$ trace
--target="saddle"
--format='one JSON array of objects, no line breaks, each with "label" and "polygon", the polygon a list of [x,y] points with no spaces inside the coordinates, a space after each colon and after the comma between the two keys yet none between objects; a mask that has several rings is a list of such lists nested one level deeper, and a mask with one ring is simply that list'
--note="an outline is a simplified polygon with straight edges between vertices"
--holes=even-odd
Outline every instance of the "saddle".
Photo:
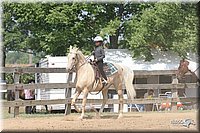
[{"label": "saddle", "polygon": [[105,62],[103,65],[103,69],[107,77],[109,77],[116,73],[118,71],[117,67],[112,64],[113,63]]},{"label": "saddle", "polygon": [[[103,70],[107,77],[109,77],[116,73],[118,70],[112,63],[110,63],[107,62],[103,64]],[[97,80],[101,78],[102,78],[101,74],[96,63],[94,62],[90,62],[90,63],[92,66],[94,70],[95,76],[95,80]]]}]

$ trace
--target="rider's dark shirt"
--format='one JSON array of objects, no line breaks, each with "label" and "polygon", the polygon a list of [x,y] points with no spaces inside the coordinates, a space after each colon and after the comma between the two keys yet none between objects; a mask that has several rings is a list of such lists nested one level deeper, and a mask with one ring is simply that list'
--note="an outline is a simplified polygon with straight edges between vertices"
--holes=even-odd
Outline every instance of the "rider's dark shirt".
[{"label": "rider's dark shirt", "polygon": [[103,62],[103,58],[105,58],[105,54],[104,50],[101,46],[97,46],[96,48],[95,46],[94,56],[97,60],[99,62]]}]

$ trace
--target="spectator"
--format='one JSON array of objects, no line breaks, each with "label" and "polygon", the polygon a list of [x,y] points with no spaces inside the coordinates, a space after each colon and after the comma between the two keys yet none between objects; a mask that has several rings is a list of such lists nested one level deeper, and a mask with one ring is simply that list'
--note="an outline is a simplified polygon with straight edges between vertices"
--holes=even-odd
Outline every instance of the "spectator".
[{"label": "spectator", "polygon": [[[144,94],[144,98],[151,99],[154,97],[155,97],[154,90],[153,89],[149,89],[147,93]],[[152,111],[153,105],[154,104],[145,104],[145,111]]]},{"label": "spectator", "polygon": [[[28,89],[24,89],[25,96],[25,100],[34,100],[35,98],[34,94],[34,90]],[[25,109],[26,114],[31,114],[32,112],[32,106],[26,106]],[[29,80],[28,84],[29,83],[30,84],[34,84],[34,80]]]},{"label": "spectator", "polygon": [[153,89],[149,89],[147,93],[144,94],[144,98],[146,98],[150,99],[154,97],[155,96],[154,91]]}]

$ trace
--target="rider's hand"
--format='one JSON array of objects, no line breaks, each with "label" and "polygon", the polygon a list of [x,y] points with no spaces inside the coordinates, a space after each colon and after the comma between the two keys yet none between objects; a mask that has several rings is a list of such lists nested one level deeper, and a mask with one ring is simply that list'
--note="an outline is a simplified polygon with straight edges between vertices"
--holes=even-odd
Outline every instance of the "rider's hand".
[{"label": "rider's hand", "polygon": [[93,50],[91,54],[94,55],[95,53]]},{"label": "rider's hand", "polygon": [[94,59],[94,62],[98,62],[98,60],[96,59]]}]

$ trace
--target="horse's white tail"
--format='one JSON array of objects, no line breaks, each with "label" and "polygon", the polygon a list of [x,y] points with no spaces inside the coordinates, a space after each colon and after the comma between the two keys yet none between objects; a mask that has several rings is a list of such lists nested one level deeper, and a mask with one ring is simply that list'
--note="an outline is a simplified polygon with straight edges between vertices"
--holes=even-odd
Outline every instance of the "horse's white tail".
[{"label": "horse's white tail", "polygon": [[133,82],[134,77],[134,73],[130,68],[123,66],[122,69],[123,69],[122,72],[124,79],[125,86],[127,91],[128,97],[128,99],[129,97],[132,101],[136,95],[136,91],[135,90],[132,82]]}]

